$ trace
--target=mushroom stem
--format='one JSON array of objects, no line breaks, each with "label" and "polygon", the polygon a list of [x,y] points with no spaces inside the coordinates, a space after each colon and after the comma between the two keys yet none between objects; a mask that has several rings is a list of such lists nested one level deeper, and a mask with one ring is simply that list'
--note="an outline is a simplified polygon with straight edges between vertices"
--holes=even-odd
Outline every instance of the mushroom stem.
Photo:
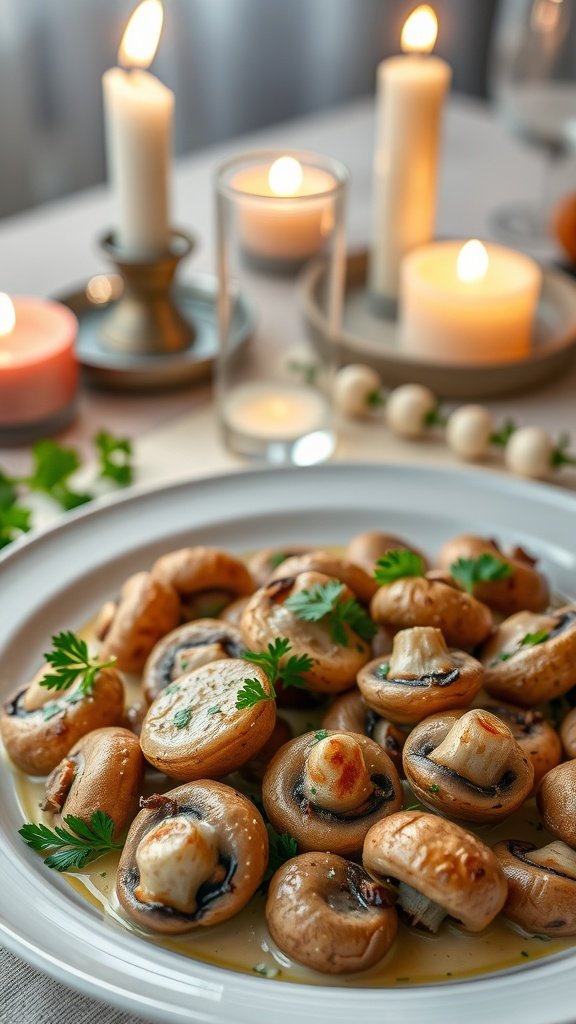
[{"label": "mushroom stem", "polygon": [[542,848],[531,852],[526,855],[526,860],[533,864],[559,872],[570,878],[576,879],[576,851],[561,841],[555,841]]},{"label": "mushroom stem", "polygon": [[447,914],[445,909],[428,898],[416,889],[404,882],[400,882],[398,889],[399,903],[413,926],[421,925],[431,932],[436,933]]},{"label": "mushroom stem", "polygon": [[393,648],[389,661],[389,678],[417,679],[434,673],[443,674],[453,671],[454,663],[440,629],[426,626],[419,626],[402,630],[394,636]]},{"label": "mushroom stem", "polygon": [[196,899],[199,887],[213,875],[218,863],[218,854],[216,830],[208,823],[180,815],[163,822],[151,830],[140,842],[136,851],[136,860],[140,876],[140,883],[135,890],[135,895],[139,902],[161,904],[188,914],[194,913],[197,905]]},{"label": "mushroom stem", "polygon": [[305,762],[303,776],[303,786],[306,797],[318,807],[338,812],[352,810],[360,806],[368,799],[374,788],[365,764],[361,746],[354,737],[344,734],[335,734],[322,739],[313,746]]},{"label": "mushroom stem", "polygon": [[430,760],[455,772],[475,785],[486,787],[495,785],[502,776],[515,742],[511,731],[503,722],[494,715],[483,710],[473,709],[457,720],[444,739],[428,756]]}]

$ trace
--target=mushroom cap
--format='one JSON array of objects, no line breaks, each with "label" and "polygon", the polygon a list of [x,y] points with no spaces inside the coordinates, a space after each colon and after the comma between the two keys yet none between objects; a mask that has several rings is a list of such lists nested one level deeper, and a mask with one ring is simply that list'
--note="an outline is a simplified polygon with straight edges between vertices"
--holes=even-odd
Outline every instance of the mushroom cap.
[{"label": "mushroom cap", "polygon": [[277,717],[272,734],[255,756],[240,769],[242,776],[250,781],[261,784],[270,760],[282,746],[293,738],[293,731],[289,723],[281,717]]},{"label": "mushroom cap", "polygon": [[219,614],[218,619],[231,625],[240,628],[241,618],[249,599],[248,595],[243,597],[237,598],[225,606]]},{"label": "mushroom cap", "polygon": [[337,697],[323,716],[322,727],[328,730],[361,733],[378,743],[389,756],[398,772],[402,772],[402,749],[407,735],[386,719],[381,717],[369,707],[358,690],[353,689]]},{"label": "mushroom cap", "polygon": [[[371,656],[370,643],[362,641],[346,624],[344,628],[349,639],[347,647],[333,640],[330,624],[324,620],[310,622],[302,620],[283,603],[292,595],[329,582],[331,577],[315,572],[303,572],[299,575],[275,581],[257,591],[251,598],[242,617],[242,634],[248,649],[265,652],[268,645],[278,637],[284,637],[290,640],[291,645],[290,656],[308,654],[313,660],[313,668],[302,674],[309,690],[322,693],[336,693],[350,688],[354,685],[357,673]],[[354,598],[352,593],[345,585],[339,601]]]},{"label": "mushroom cap", "polygon": [[169,685],[179,676],[217,660],[228,658],[241,658],[245,649],[239,629],[222,623],[219,619],[205,618],[186,623],[168,633],[154,646],[147,659],[143,669],[142,686],[149,704]]},{"label": "mushroom cap", "polygon": [[[493,696],[527,707],[531,707],[562,695],[576,684],[576,607],[567,606],[542,615],[528,612],[520,612],[503,621],[483,649],[481,659],[485,672],[484,688]],[[549,633],[548,639],[534,645],[521,645],[522,638],[541,631]]]},{"label": "mushroom cap", "polygon": [[349,543],[345,553],[345,559],[359,566],[372,576],[375,570],[377,561],[389,551],[406,550],[412,551],[421,557],[424,565],[427,566],[427,559],[421,551],[405,540],[395,535],[376,531],[366,531],[355,536]]},{"label": "mushroom cap", "polygon": [[260,667],[239,659],[226,659],[211,663],[182,676],[152,703],[143,722],[140,739],[142,750],[147,760],[158,769],[171,777],[188,780],[224,776],[253,758],[269,738],[274,728],[276,710],[274,700],[262,700],[245,709],[236,709],[237,695],[248,678],[256,678],[268,695],[271,691],[268,677]]},{"label": "mushroom cap", "polygon": [[[375,787],[373,793],[358,810],[337,813],[318,807],[306,798],[303,787],[303,774],[306,758],[318,740],[316,733],[312,732],[300,736],[281,747],[268,766],[262,785],[262,796],[266,813],[275,829],[280,833],[287,832],[295,838],[301,851],[332,852],[347,856],[361,851],[364,836],[374,822],[398,809],[402,804],[402,789],[398,774],[390,758],[379,745],[364,735],[348,733],[360,744],[367,771]],[[340,730],[337,734],[328,730],[328,735],[342,735]]]},{"label": "mushroom cap", "polygon": [[373,619],[377,622],[400,629],[418,626],[433,626],[441,630],[448,645],[460,649],[470,649],[485,640],[492,627],[492,616],[489,608],[473,597],[440,580],[423,577],[405,577],[380,587],[372,600],[370,609]]},{"label": "mushroom cap", "polygon": [[148,655],[158,640],[177,626],[180,620],[180,608],[177,594],[171,586],[152,577],[150,573],[140,572],[128,578],[122,587],[120,599],[104,640],[101,652],[104,661],[115,656],[117,668],[128,673],[141,671]]},{"label": "mushroom cap", "polygon": [[541,712],[501,702],[494,702],[485,698],[480,706],[506,723],[521,748],[529,758],[534,768],[534,779],[533,786],[536,787],[543,776],[562,760],[562,745],[558,733]]},{"label": "mushroom cap", "polygon": [[541,781],[537,793],[537,805],[542,822],[547,830],[555,836],[572,847],[576,847],[576,759],[572,759],[557,766],[547,773]]},{"label": "mushroom cap", "polygon": [[302,573],[316,572],[339,580],[344,583],[363,604],[368,604],[377,590],[377,584],[359,565],[326,551],[320,550],[289,558],[279,565],[270,578],[270,582],[296,576]]},{"label": "mushroom cap", "polygon": [[302,854],[288,861],[276,872],[271,880],[265,912],[270,934],[281,950],[291,958],[317,971],[334,974],[365,970],[382,958],[391,946],[397,932],[397,915],[386,890],[374,883],[360,866],[335,855],[315,852]]},{"label": "mushroom cap", "polygon": [[576,935],[576,880],[550,868],[530,862],[526,855],[537,849],[533,843],[517,840],[506,840],[495,844],[493,850],[499,861],[508,885],[508,895],[502,914],[529,933],[557,936]]},{"label": "mushroom cap", "polygon": [[562,722],[560,728],[560,736],[565,753],[568,758],[576,758],[576,708],[573,708],[565,717]]},{"label": "mushroom cap", "polygon": [[245,564],[239,559],[222,550],[208,547],[197,546],[173,551],[160,557],[154,564],[151,571],[154,578],[172,586],[184,604],[190,596],[203,591],[220,591],[238,597],[251,594],[255,588],[253,579]]},{"label": "mushroom cap", "polygon": [[[119,724],[123,716],[124,704],[124,687],[119,674],[112,667],[98,671],[91,694],[73,702],[69,699],[78,692],[80,683],[59,694],[45,689],[42,705],[34,701],[34,708],[26,709],[26,689],[20,691],[5,703],[0,711],[0,732],[7,752],[13,762],[27,774],[35,776],[47,775],[54,769],[78,740],[93,729]],[[51,713],[57,707],[59,712]],[[47,718],[48,707],[51,714]]]},{"label": "mushroom cap", "polygon": [[92,731],[80,739],[51,773],[47,780],[42,808],[55,814],[55,824],[61,825],[66,815],[74,815],[89,823],[94,812],[102,811],[113,820],[115,838],[123,834],[137,812],[144,770],[144,762],[138,739],[131,731],[120,727],[107,727]]},{"label": "mushroom cap", "polygon": [[296,545],[291,544],[283,547],[270,547],[257,551],[248,561],[249,569],[257,587],[265,586],[271,579],[274,572],[289,559],[303,555],[313,550],[308,546]]},{"label": "mushroom cap", "polygon": [[[500,779],[495,785],[482,786],[476,784],[449,768],[432,760],[429,755],[442,743],[463,713],[452,711],[430,717],[417,725],[408,736],[403,751],[403,764],[406,777],[417,799],[451,816],[467,821],[485,822],[498,820],[509,815],[521,805],[530,792],[533,784],[533,767],[528,757],[514,740]],[[491,730],[490,713],[483,713],[483,719],[487,733]]]},{"label": "mushroom cap", "polygon": [[502,579],[489,582],[479,582],[474,585],[474,596],[481,601],[502,614],[507,615],[526,610],[537,612],[543,611],[548,605],[550,597],[548,581],[535,567],[535,561],[521,548],[516,548],[508,555],[503,554],[497,544],[492,540],[473,535],[461,535],[450,540],[443,546],[438,556],[437,563],[440,568],[450,571],[452,565],[460,559],[476,559],[484,554],[488,554],[507,564],[511,570],[510,574]]},{"label": "mushroom cap", "polygon": [[480,932],[491,922],[506,902],[507,884],[496,856],[479,838],[444,818],[418,811],[402,811],[382,820],[372,827],[365,838],[363,853],[363,866],[376,879],[394,879],[407,884],[441,907],[471,932]]},{"label": "mushroom cap", "polygon": [[[142,927],[162,934],[180,934],[204,926],[216,925],[238,913],[248,902],[262,882],[268,859],[268,836],[261,815],[250,800],[229,786],[210,780],[200,780],[180,786],[163,795],[149,798],[131,826],[119,863],[117,877],[117,895],[126,912]],[[205,822],[216,829],[218,839],[220,878],[203,884],[198,893],[198,907],[192,915],[158,903],[143,903],[134,896],[140,879],[136,856],[139,844],[152,829],[171,818],[180,815]]]}]

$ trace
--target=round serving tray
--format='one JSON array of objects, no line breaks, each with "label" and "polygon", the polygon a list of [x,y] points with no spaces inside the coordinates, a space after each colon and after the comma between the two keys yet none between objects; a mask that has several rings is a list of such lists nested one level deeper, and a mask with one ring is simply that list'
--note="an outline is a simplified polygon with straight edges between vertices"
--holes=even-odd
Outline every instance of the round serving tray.
[{"label": "round serving tray", "polygon": [[[365,250],[348,255],[342,330],[336,339],[341,363],[360,362],[369,364],[380,373],[386,386],[396,386],[407,382],[425,384],[441,397],[457,399],[486,398],[523,391],[538,387],[558,374],[570,364],[576,350],[576,285],[573,279],[563,272],[544,268],[541,294],[537,309],[532,352],[527,359],[494,365],[452,364],[428,361],[400,349],[396,320],[379,317],[374,310],[366,287],[368,254]],[[329,336],[328,325],[320,299],[324,283],[323,263],[315,262],[304,273],[301,281],[304,316],[309,329],[315,339],[325,341]]]}]

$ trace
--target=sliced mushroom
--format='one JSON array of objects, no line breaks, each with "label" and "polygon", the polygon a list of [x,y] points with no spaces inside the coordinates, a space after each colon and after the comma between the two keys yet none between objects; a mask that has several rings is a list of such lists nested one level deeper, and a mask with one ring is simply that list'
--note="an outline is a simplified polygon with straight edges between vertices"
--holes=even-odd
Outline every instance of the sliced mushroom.
[{"label": "sliced mushroom", "polygon": [[468,707],[482,685],[483,671],[479,662],[464,652],[448,648],[441,631],[432,627],[423,626],[399,631],[395,636],[391,653],[370,662],[357,674],[358,686],[367,704],[376,712],[399,723],[415,723],[432,714],[445,710]]},{"label": "sliced mushroom", "polygon": [[474,598],[442,580],[423,577],[406,577],[381,586],[371,602],[370,612],[376,622],[399,629],[404,629],[416,626],[431,626],[441,630],[448,646],[469,650],[486,639],[492,627],[492,616],[489,608]]},{"label": "sliced mushroom", "polygon": [[356,535],[349,543],[346,549],[345,556],[347,560],[359,566],[372,576],[375,570],[377,561],[390,551],[412,551],[422,559],[423,565],[427,566],[427,561],[423,553],[403,539],[391,534],[374,531],[368,531]]},{"label": "sliced mushroom", "polygon": [[562,760],[562,746],[559,735],[541,712],[512,705],[484,700],[481,707],[495,715],[506,723],[519,745],[531,761],[534,769],[534,787],[537,786],[542,777]]},{"label": "sliced mushroom", "polygon": [[576,607],[565,607],[543,615],[526,612],[520,612],[503,621],[483,649],[481,658],[485,671],[484,688],[493,696],[527,707],[531,707],[562,695],[576,684]]},{"label": "sliced mushroom", "polygon": [[576,935],[576,851],[558,840],[538,849],[533,843],[516,840],[507,840],[494,845],[493,850],[499,860],[508,884],[508,895],[502,914],[529,933],[553,936],[565,936]]},{"label": "sliced mushroom", "polygon": [[500,911],[506,900],[507,885],[497,857],[483,842],[454,823],[431,814],[415,811],[403,811],[382,820],[371,828],[364,842],[363,865],[376,880],[389,880],[398,885],[399,903],[411,923],[436,932],[445,916],[452,916],[466,931],[481,932]]},{"label": "sliced mushroom", "polygon": [[130,577],[123,585],[119,602],[103,643],[101,656],[105,659],[115,656],[117,666],[121,671],[136,672],[141,670],[150,652],[158,640],[177,626],[180,620],[180,612],[178,596],[172,587],[154,578],[147,572],[140,572]]},{"label": "sliced mushroom", "polygon": [[560,736],[566,756],[569,758],[576,758],[576,708],[573,708],[565,717],[562,722],[560,728]]},{"label": "sliced mushroom", "polygon": [[299,546],[290,545],[281,547],[271,547],[259,550],[249,559],[248,566],[257,587],[265,586],[270,580],[274,572],[289,559],[306,554],[312,549],[308,546]]},{"label": "sliced mushroom", "polygon": [[[336,693],[353,687],[357,673],[371,656],[370,643],[362,640],[344,623],[344,629],[347,639],[347,646],[334,640],[330,623],[325,620],[310,622],[301,619],[284,604],[291,595],[330,583],[330,578],[316,572],[304,572],[296,577],[279,580],[257,591],[250,600],[243,615],[241,625],[243,638],[250,650],[265,651],[268,645],[278,637],[288,638],[291,644],[290,656],[308,654],[313,660],[313,667],[302,675],[311,691],[323,693]],[[345,585],[338,602],[354,598],[352,593]]]},{"label": "sliced mushroom", "polygon": [[124,702],[124,687],[119,675],[112,667],[97,672],[92,691],[88,696],[82,695],[80,679],[67,690],[55,693],[39,686],[37,680],[28,688],[20,691],[4,704],[0,712],[0,732],[7,752],[13,762],[27,774],[35,776],[45,775],[52,771],[80,738],[94,729],[119,724],[123,716]]},{"label": "sliced mushroom", "polygon": [[266,695],[271,693],[268,677],[260,667],[237,658],[213,662],[181,677],[160,694],[150,707],[143,722],[140,740],[144,756],[154,767],[177,779],[220,778],[244,764],[256,755],[272,733],[275,721],[275,702],[271,699],[263,699],[243,710],[236,707],[238,695],[248,678],[256,680]]},{"label": "sliced mushroom", "polygon": [[397,771],[402,772],[402,749],[407,735],[392,723],[376,714],[366,703],[358,690],[352,690],[336,698],[322,719],[322,727],[329,730],[353,732],[364,734],[381,746],[391,759]]},{"label": "sliced mushroom", "polygon": [[223,624],[219,619],[201,619],[185,624],[170,632],[157,643],[149,655],[143,670],[142,685],[149,704],[169,685],[181,676],[214,661],[230,658],[241,658],[245,650],[239,629]]},{"label": "sliced mushroom", "polygon": [[565,843],[576,848],[576,759],[562,763],[554,768],[543,777],[537,792],[537,804],[542,822],[549,832]]},{"label": "sliced mushroom", "polygon": [[440,568],[450,571],[452,566],[460,559],[475,560],[484,555],[490,555],[510,568],[509,574],[500,579],[487,582],[479,582],[474,585],[474,596],[495,610],[507,616],[517,612],[527,610],[540,613],[547,607],[550,597],[548,581],[535,567],[536,561],[521,548],[516,546],[508,555],[504,555],[495,541],[472,535],[462,535],[449,540],[441,550],[438,557],[438,564]]},{"label": "sliced mushroom", "polygon": [[360,866],[333,854],[306,853],[290,860],[277,871],[271,880],[265,912],[270,934],[280,949],[292,959],[320,972],[336,974],[365,970],[379,961],[391,946],[397,932],[397,915],[388,889],[376,884]]},{"label": "sliced mushroom", "polygon": [[56,815],[55,823],[60,826],[67,815],[73,815],[89,823],[94,812],[102,811],[114,821],[114,834],[116,838],[123,835],[137,812],[144,769],[144,761],[137,738],[132,732],[120,727],[109,727],[94,730],[79,740],[50,774],[46,782],[45,793],[41,808]]},{"label": "sliced mushroom", "polygon": [[[256,589],[250,572],[241,560],[220,549],[199,546],[181,549],[166,554],[156,561],[152,568],[153,577],[174,588],[179,596],[182,620],[201,617],[215,617],[234,598],[251,594]],[[202,596],[207,596],[208,605]]]},{"label": "sliced mushroom", "polygon": [[460,716],[454,711],[428,718],[413,729],[404,746],[403,761],[406,777],[417,798],[449,815],[469,821],[489,822],[501,819],[520,807],[532,788],[534,772],[531,762],[516,741],[506,723],[486,711],[474,709]]},{"label": "sliced mushroom", "polygon": [[151,797],[142,802],[143,808],[132,824],[120,860],[117,877],[117,895],[125,911],[142,927],[162,934],[180,934],[200,927],[216,925],[238,913],[248,902],[262,881],[267,863],[268,837],[261,815],[249,799],[230,787],[214,781],[203,780],[181,786],[165,794]]},{"label": "sliced mushroom", "polygon": [[335,578],[344,583],[363,604],[368,605],[377,588],[376,582],[360,566],[326,551],[314,551],[298,556],[294,556],[281,563],[271,576],[270,582],[297,576],[302,573],[318,573]]},{"label": "sliced mushroom", "polygon": [[263,782],[262,794],[265,810],[275,829],[280,833],[287,832],[295,838],[301,851],[328,851],[347,856],[360,852],[365,834],[374,822],[398,809],[402,803],[402,789],[398,775],[389,757],[377,743],[360,734],[321,731],[301,735],[283,746],[269,764]]}]

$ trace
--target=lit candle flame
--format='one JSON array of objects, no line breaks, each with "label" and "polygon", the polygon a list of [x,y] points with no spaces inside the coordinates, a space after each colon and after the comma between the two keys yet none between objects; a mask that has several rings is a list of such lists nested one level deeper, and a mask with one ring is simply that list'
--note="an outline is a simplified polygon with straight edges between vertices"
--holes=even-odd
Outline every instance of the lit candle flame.
[{"label": "lit candle flame", "polygon": [[464,283],[474,283],[479,282],[485,278],[489,264],[489,257],[486,248],[479,240],[473,239],[463,245],[457,257],[457,275],[460,281]]},{"label": "lit candle flame", "polygon": [[271,166],[268,175],[268,180],[269,186],[272,192],[279,196],[288,196],[293,195],[297,192],[301,185],[303,180],[303,171],[300,162],[295,158],[288,156],[277,159]]},{"label": "lit candle flame", "polygon": [[154,58],[158,46],[163,25],[163,6],[161,0],[143,0],[136,8],[130,18],[121,41],[118,56],[119,63],[126,67],[148,68]]},{"label": "lit candle flame", "polygon": [[0,337],[4,337],[12,333],[16,323],[16,315],[14,306],[10,298],[6,293],[0,292]]},{"label": "lit candle flame", "polygon": [[430,53],[433,49],[437,38],[438,30],[438,20],[432,7],[424,3],[415,9],[409,16],[404,24],[401,36],[401,48],[405,52]]}]

